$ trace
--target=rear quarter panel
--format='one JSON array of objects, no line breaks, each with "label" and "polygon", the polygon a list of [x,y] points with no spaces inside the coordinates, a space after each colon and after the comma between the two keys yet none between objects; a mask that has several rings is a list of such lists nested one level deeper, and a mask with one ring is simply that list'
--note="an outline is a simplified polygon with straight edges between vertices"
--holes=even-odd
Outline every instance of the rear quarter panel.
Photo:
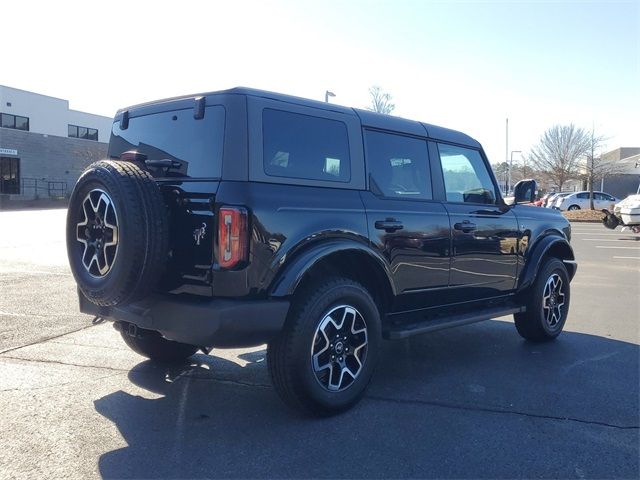
[{"label": "rear quarter panel", "polygon": [[279,272],[309,249],[331,239],[350,239],[368,247],[367,223],[364,209],[358,190],[274,184],[257,182],[221,182],[215,205],[243,205],[248,207],[250,216],[250,244],[249,261],[246,267],[236,271],[221,271],[214,266],[213,281],[214,295],[233,297],[252,295],[263,297]]}]

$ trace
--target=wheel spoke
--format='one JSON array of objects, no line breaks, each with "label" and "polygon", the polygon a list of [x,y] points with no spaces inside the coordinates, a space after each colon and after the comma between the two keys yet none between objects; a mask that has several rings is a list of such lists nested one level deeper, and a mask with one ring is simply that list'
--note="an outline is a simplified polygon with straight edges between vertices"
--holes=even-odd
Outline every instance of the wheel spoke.
[{"label": "wheel spoke", "polygon": [[363,316],[353,306],[343,305],[330,310],[323,318],[316,329],[313,341],[311,354],[312,360],[312,368],[317,381],[327,390],[333,392],[341,391],[347,388],[356,380],[362,369],[366,357],[367,337],[367,327]]},{"label": "wheel spoke", "polygon": [[543,289],[542,308],[543,314],[545,321],[549,327],[554,328],[559,324],[562,318],[562,308],[565,303],[565,295],[563,289],[564,284],[562,279],[557,273],[553,273],[547,280]]},{"label": "wheel spoke", "polygon": [[82,203],[82,207],[76,227],[76,238],[81,247],[81,260],[87,272],[94,277],[101,277],[107,275],[113,266],[118,250],[119,232],[117,215],[114,204],[109,196],[104,190],[94,189],[87,194]]}]

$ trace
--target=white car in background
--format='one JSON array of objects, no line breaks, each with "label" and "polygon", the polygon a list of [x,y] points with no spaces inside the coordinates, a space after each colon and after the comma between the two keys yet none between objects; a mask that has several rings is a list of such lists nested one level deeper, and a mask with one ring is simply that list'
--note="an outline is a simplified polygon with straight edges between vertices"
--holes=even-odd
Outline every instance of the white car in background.
[{"label": "white car in background", "polygon": [[[580,191],[558,197],[554,202],[553,207],[562,211],[571,210],[590,209],[590,195],[589,191]],[[609,210],[613,210],[614,205],[621,200],[609,194],[602,192],[593,192],[594,198],[594,208],[597,210],[601,210],[605,209]]]},{"label": "white car in background", "polygon": [[545,207],[548,208],[554,208],[556,202],[561,196],[565,196],[570,194],[574,192],[560,192],[558,193],[554,193],[549,196],[546,201]]}]

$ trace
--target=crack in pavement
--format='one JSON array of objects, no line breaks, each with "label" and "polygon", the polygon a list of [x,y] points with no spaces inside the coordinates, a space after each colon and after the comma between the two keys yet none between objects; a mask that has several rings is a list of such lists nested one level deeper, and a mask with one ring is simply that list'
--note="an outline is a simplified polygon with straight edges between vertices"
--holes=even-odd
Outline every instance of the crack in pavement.
[{"label": "crack in pavement", "polygon": [[130,371],[130,369],[126,369],[104,366],[97,366],[82,364],[75,364],[73,363],[54,360],[38,359],[32,359],[12,356],[2,355],[0,359],[8,359],[20,361],[31,362],[35,363],[56,364],[68,366],[73,366],[77,367],[95,369],[99,369],[113,371],[121,373]]},{"label": "crack in pavement", "polygon": [[[0,355],[17,350],[42,343],[68,335],[82,331],[100,324],[91,324],[71,331],[37,340],[30,343],[14,347],[11,347],[7,349],[0,351]],[[11,358],[10,356],[6,358]]]},{"label": "crack in pavement", "polygon": [[[593,420],[587,420],[573,417],[546,415],[496,408],[455,404],[450,404],[443,402],[414,399],[398,399],[365,394],[366,399],[377,401],[401,404],[426,405],[456,410],[461,410],[473,412],[480,412],[517,415],[531,418],[562,421],[568,421],[623,430],[639,430],[640,426],[634,425],[629,426],[612,424]],[[28,362],[56,364],[83,368],[100,369],[118,372],[114,374],[100,378],[105,378],[119,374],[132,372],[132,370],[105,366],[97,366],[78,364],[53,360],[31,359],[3,355],[0,359],[8,359]],[[235,380],[216,377],[204,377],[197,375],[189,375],[189,371],[173,379],[188,378],[199,380],[210,381],[237,386],[265,388],[272,389],[272,385]],[[149,372],[134,372],[134,375],[149,376]]]},{"label": "crack in pavement", "polygon": [[[82,364],[78,364],[54,360],[38,359],[30,359],[21,357],[9,356],[3,355],[0,359],[6,359],[37,363],[54,364],[84,368],[107,370],[117,372],[118,374],[131,372],[131,369],[127,369],[104,366],[98,366]],[[251,387],[268,388],[272,388],[270,384],[265,384],[226,379],[218,377],[204,377],[196,375],[189,375],[187,371],[186,374],[182,374],[175,378],[174,381],[180,378],[189,378],[197,380],[212,381],[228,384]],[[151,374],[147,372],[133,372],[134,375],[146,376],[150,376]]]},{"label": "crack in pavement", "polygon": [[495,408],[476,406],[471,406],[455,404],[450,404],[442,402],[414,399],[398,399],[376,396],[367,396],[364,397],[371,400],[403,404],[414,404],[434,406],[451,409],[475,412],[483,412],[503,414],[509,414],[534,418],[541,419],[568,421],[576,422],[585,424],[602,426],[607,427],[624,430],[639,430],[640,426],[633,425],[633,426],[616,425],[598,421],[581,419],[572,417],[564,417],[530,413],[519,411],[514,411]]},{"label": "crack in pavement", "polygon": [[111,374],[85,380],[74,380],[66,382],[50,385],[38,387],[22,387],[12,388],[0,390],[0,393],[6,392],[19,391],[32,391],[48,389],[57,387],[61,387],[73,384],[91,382],[93,382],[112,377],[121,375],[125,372],[117,372]]}]

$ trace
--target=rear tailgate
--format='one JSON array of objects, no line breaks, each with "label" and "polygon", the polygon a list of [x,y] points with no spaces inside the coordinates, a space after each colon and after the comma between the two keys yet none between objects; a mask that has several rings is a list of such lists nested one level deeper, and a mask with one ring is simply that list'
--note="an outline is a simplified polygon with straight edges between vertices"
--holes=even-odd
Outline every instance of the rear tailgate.
[{"label": "rear tailgate", "polygon": [[[119,112],[114,121],[109,148],[109,156],[114,159],[131,158],[150,172],[160,186],[168,210],[170,222],[170,248],[166,274],[159,285],[159,291],[211,295],[211,267],[214,261],[214,233],[215,223],[213,207],[221,176],[225,121],[225,108],[220,105],[205,106],[199,99],[193,98],[137,107]],[[124,152],[136,152],[135,156],[128,154],[123,157]]]}]

